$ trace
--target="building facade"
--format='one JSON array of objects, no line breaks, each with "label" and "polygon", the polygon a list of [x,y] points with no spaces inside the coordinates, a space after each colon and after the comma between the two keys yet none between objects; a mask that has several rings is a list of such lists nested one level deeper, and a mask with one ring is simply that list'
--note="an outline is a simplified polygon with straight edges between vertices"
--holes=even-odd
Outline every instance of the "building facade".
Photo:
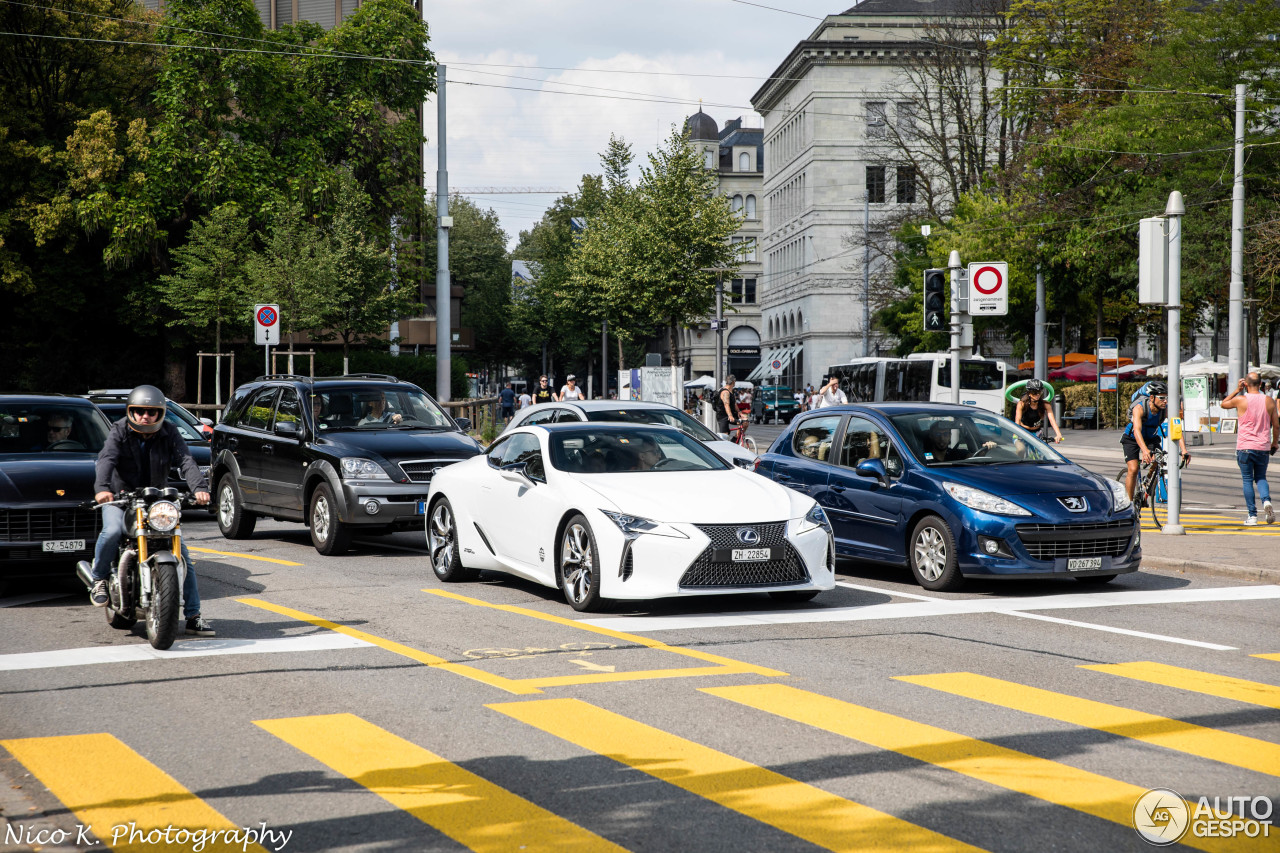
[{"label": "building facade", "polygon": [[764,270],[757,294],[762,314],[763,359],[750,376],[757,381],[775,373],[791,388],[820,383],[827,367],[864,355],[864,336],[870,336],[867,349],[874,356],[885,342],[867,327],[864,309],[869,297],[864,270],[864,236],[895,211],[895,206],[916,201],[913,174],[884,163],[882,139],[887,122],[913,122],[913,107],[900,92],[904,59],[928,48],[920,44],[927,22],[946,12],[946,0],[864,0],[855,7],[824,19],[809,37],[794,48],[750,101],[764,119],[765,172],[763,186],[763,234],[758,247]]},{"label": "building facade", "polygon": [[[722,130],[713,118],[700,110],[685,121],[693,147],[702,153],[706,168],[717,171],[717,193],[730,199],[732,207],[744,216],[740,227],[730,240],[739,247],[740,268],[737,276],[723,280],[724,325],[723,336],[724,363],[719,374],[734,373],[741,379],[759,364],[761,357],[762,333],[759,286],[763,268],[759,253],[759,244],[763,231],[761,195],[764,169],[763,128],[743,128],[741,118],[728,121]],[[717,332],[712,329],[712,316],[691,324],[680,330],[679,355],[688,367],[686,376],[716,375]]]}]

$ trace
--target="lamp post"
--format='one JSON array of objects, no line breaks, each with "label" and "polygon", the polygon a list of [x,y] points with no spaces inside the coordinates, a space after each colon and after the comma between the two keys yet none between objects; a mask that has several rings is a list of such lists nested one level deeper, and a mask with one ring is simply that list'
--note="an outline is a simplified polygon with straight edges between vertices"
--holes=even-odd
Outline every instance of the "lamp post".
[{"label": "lamp post", "polygon": [[[1168,350],[1169,354],[1168,397],[1168,418],[1171,425],[1174,418],[1180,418],[1181,388],[1180,382],[1181,236],[1181,219],[1186,211],[1181,193],[1175,189],[1169,196],[1165,214],[1169,221],[1168,266]],[[1180,535],[1186,532],[1180,522],[1180,501],[1181,497],[1180,468],[1181,457],[1178,448],[1178,439],[1174,437],[1175,430],[1171,428],[1166,443],[1167,458],[1174,461],[1168,467],[1168,505],[1167,522],[1162,529],[1162,533]]]}]

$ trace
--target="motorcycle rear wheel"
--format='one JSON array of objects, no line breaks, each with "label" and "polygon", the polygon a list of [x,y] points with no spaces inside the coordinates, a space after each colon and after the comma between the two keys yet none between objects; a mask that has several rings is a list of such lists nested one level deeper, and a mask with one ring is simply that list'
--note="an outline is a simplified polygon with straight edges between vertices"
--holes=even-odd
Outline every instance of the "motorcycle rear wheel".
[{"label": "motorcycle rear wheel", "polygon": [[178,626],[179,590],[176,566],[171,563],[160,563],[153,568],[152,577],[153,586],[150,605],[146,615],[146,630],[149,642],[156,650],[165,650],[172,646],[176,638]]}]

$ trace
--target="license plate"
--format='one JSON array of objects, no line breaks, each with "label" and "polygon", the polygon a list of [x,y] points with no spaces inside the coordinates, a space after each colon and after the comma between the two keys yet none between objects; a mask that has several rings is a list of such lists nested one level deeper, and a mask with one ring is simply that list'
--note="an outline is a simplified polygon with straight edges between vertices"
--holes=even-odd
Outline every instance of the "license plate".
[{"label": "license plate", "polygon": [[425,514],[427,502],[425,501],[418,501],[416,504],[416,513],[420,515]]},{"label": "license plate", "polygon": [[760,548],[758,549],[733,549],[731,556],[732,561],[740,562],[768,561],[771,557],[771,549],[767,548]]},{"label": "license plate", "polygon": [[43,552],[53,552],[57,553],[81,551],[85,550],[85,539],[78,539],[76,540],[64,540],[44,541],[42,547]]},{"label": "license plate", "polygon": [[1073,558],[1067,560],[1067,571],[1093,570],[1102,568],[1102,557],[1093,557],[1091,558]]}]

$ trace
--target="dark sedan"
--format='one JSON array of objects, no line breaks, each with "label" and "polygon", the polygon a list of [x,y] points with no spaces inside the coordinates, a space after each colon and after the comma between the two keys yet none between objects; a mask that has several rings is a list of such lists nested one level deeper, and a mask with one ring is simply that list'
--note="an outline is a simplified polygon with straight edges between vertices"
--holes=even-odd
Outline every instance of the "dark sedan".
[{"label": "dark sedan", "polygon": [[90,559],[101,524],[100,513],[81,506],[92,499],[96,456],[106,440],[109,424],[100,411],[86,399],[55,395],[0,395],[0,580],[62,574],[71,579],[76,560]]},{"label": "dark sedan", "polygon": [[798,417],[757,462],[757,472],[813,497],[825,508],[833,528],[839,555],[868,561],[909,566],[922,587],[934,590],[956,589],[966,577],[1020,578],[1052,576],[1102,583],[1139,568],[1141,556],[1138,516],[1120,485],[1076,466],[1031,433],[994,414],[968,406],[887,403],[824,408]]}]

